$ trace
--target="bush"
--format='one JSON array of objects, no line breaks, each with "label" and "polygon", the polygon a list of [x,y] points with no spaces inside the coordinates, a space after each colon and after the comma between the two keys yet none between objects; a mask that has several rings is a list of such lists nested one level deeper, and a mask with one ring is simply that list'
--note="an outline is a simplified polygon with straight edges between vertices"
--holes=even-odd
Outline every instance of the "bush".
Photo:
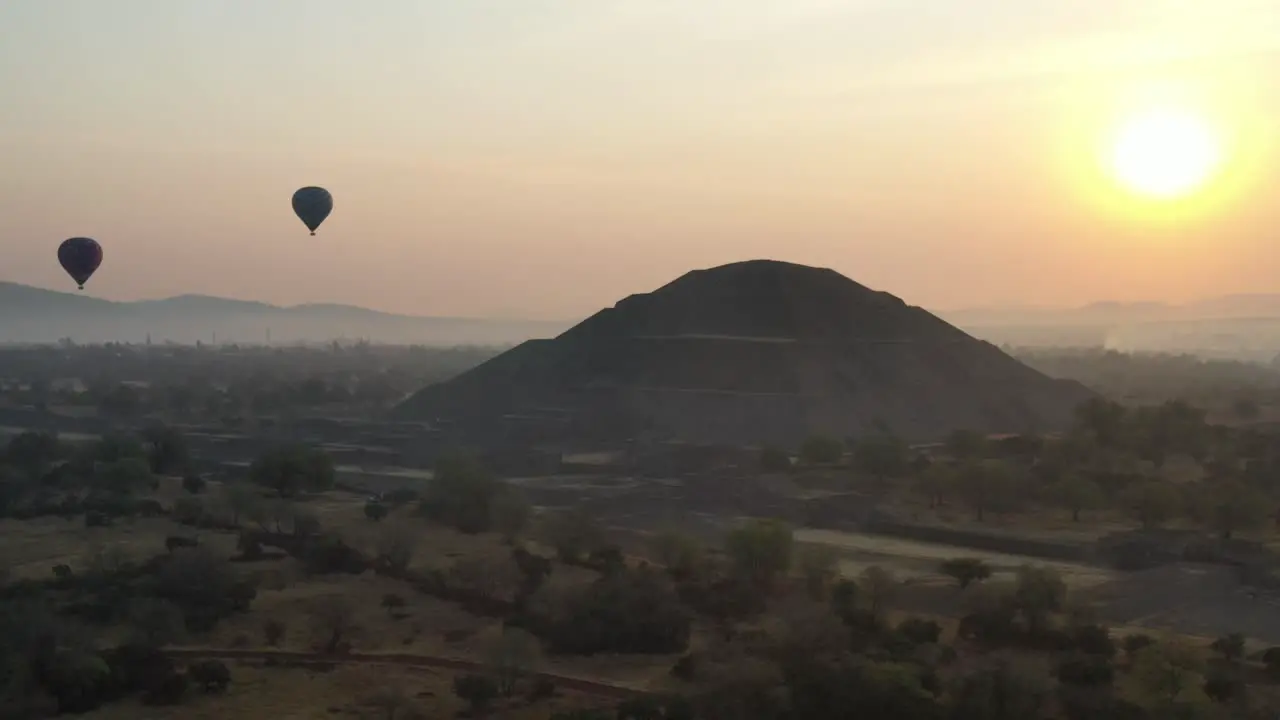
[{"label": "bush", "polygon": [[188,675],[191,681],[208,693],[221,693],[226,691],[231,679],[229,670],[225,664],[216,660],[206,660],[191,665],[188,670]]},{"label": "bush", "polygon": [[988,579],[992,572],[991,567],[983,560],[976,558],[953,558],[945,561],[939,567],[940,572],[956,580],[961,589],[965,589],[974,582],[978,582]]},{"label": "bush", "polygon": [[473,712],[483,712],[499,694],[497,684],[490,678],[484,675],[470,674],[456,677],[453,684],[454,694],[469,704]]}]

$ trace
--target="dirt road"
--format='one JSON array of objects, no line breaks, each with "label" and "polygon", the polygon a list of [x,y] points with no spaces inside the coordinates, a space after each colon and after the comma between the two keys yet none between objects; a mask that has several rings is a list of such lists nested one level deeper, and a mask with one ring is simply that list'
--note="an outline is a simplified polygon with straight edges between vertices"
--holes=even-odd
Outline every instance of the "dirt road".
[{"label": "dirt road", "polygon": [[[482,663],[456,658],[402,654],[370,654],[352,653],[340,655],[267,650],[203,649],[183,648],[164,650],[165,654],[175,659],[184,661],[206,659],[269,662],[303,665],[334,665],[377,664],[468,672],[482,672],[487,669]],[[645,691],[596,681],[547,673],[539,673],[535,676],[549,679],[560,688],[600,697],[621,700],[652,694]]]}]

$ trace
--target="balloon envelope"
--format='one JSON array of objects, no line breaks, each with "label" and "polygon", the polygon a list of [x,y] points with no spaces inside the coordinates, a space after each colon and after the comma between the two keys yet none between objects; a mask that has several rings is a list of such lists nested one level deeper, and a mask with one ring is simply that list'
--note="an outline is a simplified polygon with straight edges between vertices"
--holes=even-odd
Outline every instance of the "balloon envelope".
[{"label": "balloon envelope", "polygon": [[103,251],[98,242],[90,238],[84,237],[73,237],[62,242],[58,249],[58,259],[62,267],[81,289],[102,263]]},{"label": "balloon envelope", "polygon": [[292,199],[292,206],[295,213],[314,235],[316,230],[331,213],[333,206],[332,195],[322,187],[309,186],[300,189],[295,192]]}]

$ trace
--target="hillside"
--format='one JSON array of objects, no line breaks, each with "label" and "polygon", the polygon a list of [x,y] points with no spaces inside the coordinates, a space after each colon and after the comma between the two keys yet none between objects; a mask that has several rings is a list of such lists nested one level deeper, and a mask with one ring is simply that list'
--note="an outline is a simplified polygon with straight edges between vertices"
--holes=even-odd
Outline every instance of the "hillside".
[{"label": "hillside", "polygon": [[405,316],[342,305],[320,304],[280,307],[264,303],[194,295],[133,302],[113,302],[79,294],[52,291],[0,281],[0,343],[46,343],[69,337],[77,342],[143,342],[149,335],[154,342],[191,343],[205,341],[262,343],[269,333],[273,343],[322,342],[340,338],[364,338],[372,342],[436,345],[482,344],[507,344],[550,335],[563,329],[567,323],[523,320]]},{"label": "hillside", "polygon": [[555,435],[583,440],[618,441],[636,437],[718,443],[775,443],[793,446],[813,432],[855,437],[883,423],[910,439],[935,439],[958,427],[991,432],[1044,431],[1064,426],[1076,404],[1091,394],[1074,382],[1053,380],[924,311],[889,294],[868,289],[830,270],[760,259],[691,272],[653,292],[630,296],[550,340],[529,341],[450,381],[426,388],[397,408],[403,419],[445,420],[476,438]]}]

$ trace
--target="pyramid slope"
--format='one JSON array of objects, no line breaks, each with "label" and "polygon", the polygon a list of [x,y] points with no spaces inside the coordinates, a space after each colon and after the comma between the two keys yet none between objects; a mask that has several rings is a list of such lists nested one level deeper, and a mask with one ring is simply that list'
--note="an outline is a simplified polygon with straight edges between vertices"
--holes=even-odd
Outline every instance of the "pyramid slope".
[{"label": "pyramid slope", "polygon": [[911,440],[932,440],[960,427],[989,432],[1047,431],[1065,426],[1075,405],[1092,394],[1077,383],[1053,380],[924,311],[886,293],[873,291],[829,270],[758,259],[689,273],[650,293],[633,295],[594,315],[553,339],[527,342],[450,381],[425,388],[397,408],[399,417],[424,420],[446,419],[478,436],[500,434],[513,419],[554,418],[566,439],[618,441],[637,436],[711,443],[794,445],[813,433],[856,436],[883,422]]}]

